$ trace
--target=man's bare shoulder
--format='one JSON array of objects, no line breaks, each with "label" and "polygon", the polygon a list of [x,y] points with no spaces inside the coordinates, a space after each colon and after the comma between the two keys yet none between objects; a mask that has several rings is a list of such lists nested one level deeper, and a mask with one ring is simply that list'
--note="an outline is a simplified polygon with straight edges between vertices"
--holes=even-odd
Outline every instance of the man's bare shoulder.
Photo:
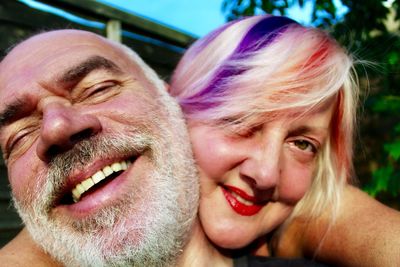
[{"label": "man's bare shoulder", "polygon": [[34,242],[26,229],[23,229],[17,236],[0,250],[0,266],[15,267],[25,266],[40,267],[54,267],[63,266],[56,262],[48,255],[38,246]]}]

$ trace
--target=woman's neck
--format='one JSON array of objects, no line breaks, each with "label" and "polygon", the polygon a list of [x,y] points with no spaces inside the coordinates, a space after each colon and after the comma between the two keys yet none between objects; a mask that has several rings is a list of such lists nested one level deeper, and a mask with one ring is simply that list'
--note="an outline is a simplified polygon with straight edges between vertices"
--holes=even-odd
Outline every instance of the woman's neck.
[{"label": "woman's neck", "polygon": [[183,253],[178,261],[176,266],[182,267],[191,266],[208,266],[225,267],[229,267],[233,266],[233,262],[231,258],[224,255],[219,252],[207,238],[198,220],[196,220],[195,224],[192,231],[189,241],[185,247]]}]

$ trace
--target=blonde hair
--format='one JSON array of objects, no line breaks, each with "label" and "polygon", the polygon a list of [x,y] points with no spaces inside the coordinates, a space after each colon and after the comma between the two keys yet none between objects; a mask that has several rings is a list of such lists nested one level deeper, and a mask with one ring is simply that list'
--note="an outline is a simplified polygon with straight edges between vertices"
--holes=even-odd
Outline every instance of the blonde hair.
[{"label": "blonde hair", "polygon": [[212,123],[223,127],[233,123],[226,118],[233,118],[236,126],[248,128],[264,122],[266,118],[273,119],[276,115],[286,113],[300,108],[307,111],[327,101],[336,101],[336,108],[332,119],[329,139],[319,153],[311,187],[295,208],[292,217],[302,215],[317,216],[326,208],[331,208],[334,215],[340,203],[341,188],[352,172],[353,135],[358,97],[358,88],[353,68],[353,58],[326,33],[319,29],[303,27],[294,21],[285,17],[262,15],[238,20],[222,27],[196,42],[185,54],[179,63],[172,78],[170,94],[178,100],[187,119]]}]

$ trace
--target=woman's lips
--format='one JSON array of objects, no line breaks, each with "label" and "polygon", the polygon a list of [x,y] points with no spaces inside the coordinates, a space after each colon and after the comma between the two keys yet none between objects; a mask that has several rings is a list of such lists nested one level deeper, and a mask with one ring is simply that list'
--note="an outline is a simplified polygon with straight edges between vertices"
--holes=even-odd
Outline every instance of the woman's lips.
[{"label": "woman's lips", "polygon": [[243,216],[251,216],[256,214],[261,210],[264,205],[265,204],[255,204],[256,199],[252,196],[250,196],[242,190],[238,188],[231,186],[223,185],[225,186],[221,186],[222,191],[226,199],[234,211],[239,214]]}]

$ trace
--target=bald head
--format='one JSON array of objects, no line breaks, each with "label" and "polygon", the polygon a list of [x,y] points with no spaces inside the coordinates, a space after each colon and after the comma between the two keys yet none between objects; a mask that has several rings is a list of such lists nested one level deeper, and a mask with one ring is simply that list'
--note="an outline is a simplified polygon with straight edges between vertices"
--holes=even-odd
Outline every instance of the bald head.
[{"label": "bald head", "polygon": [[[47,32],[36,35],[22,42],[13,48],[0,64],[0,81],[9,80],[15,80],[15,70],[18,70],[20,75],[27,77],[35,75],[35,70],[39,70],[38,66],[44,66],[48,67],[46,73],[40,73],[41,79],[52,78],[52,76],[58,68],[76,65],[81,59],[96,56],[107,54],[107,58],[111,61],[121,66],[121,68],[134,74],[144,82],[150,80],[158,85],[161,84],[156,74],[130,49],[118,43],[113,42],[99,35],[89,32],[77,30],[57,30],[55,31]],[[13,72],[9,73],[10,68]]]},{"label": "bald head", "polygon": [[67,266],[125,266],[135,264],[139,266],[160,266],[174,261],[185,243],[196,213],[198,192],[197,179],[185,126],[177,104],[165,91],[163,83],[147,65],[130,49],[89,32],[73,30],[60,30],[40,34],[26,40],[13,48],[0,64],[0,141],[6,162],[15,204],[33,239],[55,258]]}]

